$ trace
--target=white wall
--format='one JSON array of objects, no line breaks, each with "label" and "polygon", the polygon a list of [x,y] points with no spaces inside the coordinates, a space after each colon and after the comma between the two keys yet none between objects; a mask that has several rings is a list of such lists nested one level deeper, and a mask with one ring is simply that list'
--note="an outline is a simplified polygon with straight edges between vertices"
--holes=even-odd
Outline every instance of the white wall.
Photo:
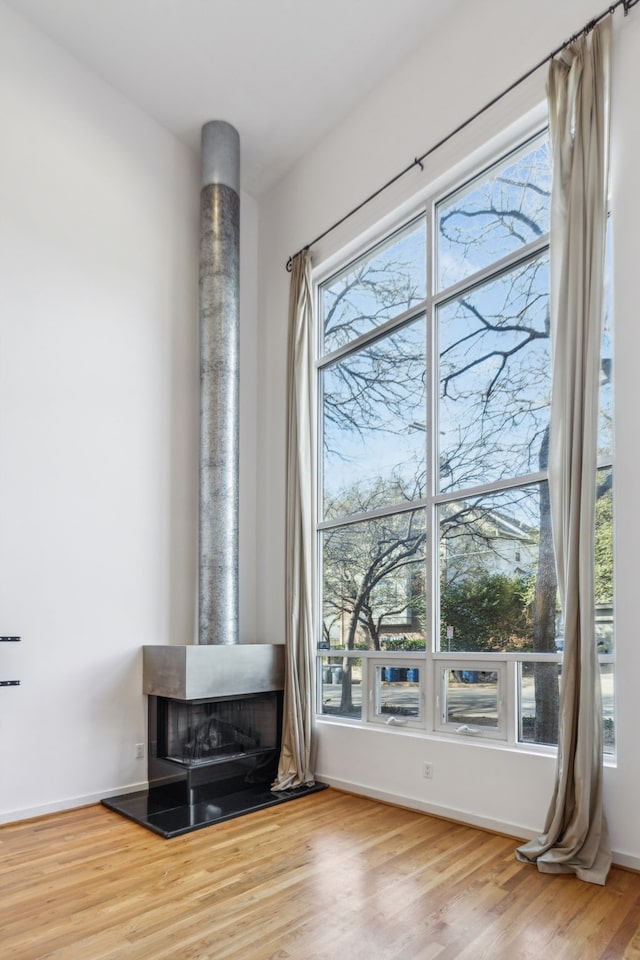
[{"label": "white wall", "polygon": [[[198,382],[197,323],[199,161],[175,139],[0,3],[0,212],[0,634],[22,635],[20,644],[0,644],[0,679],[21,679],[21,687],[0,688],[0,821],[23,817],[119,792],[146,779],[146,760],[134,760],[136,742],[145,741],[145,704],[141,684],[141,644],[187,642],[193,640],[196,583]],[[241,528],[242,640],[255,640],[255,536],[256,272],[257,206],[243,195],[242,250]]]},{"label": "white wall", "polygon": [[[403,67],[301,160],[264,200],[260,210],[260,357],[258,461],[260,471],[258,601],[270,641],[280,641],[283,631],[283,581],[285,370],[288,276],[283,268],[287,258],[541,59],[598,12],[591,0],[519,0],[485,0],[467,4],[466,21],[443,25]],[[634,492],[639,470],[636,434],[638,333],[637,328],[637,251],[640,247],[640,186],[636,175],[640,140],[640,116],[635,97],[640,84],[640,12],[634,10],[625,21],[619,11],[615,17],[615,71],[613,125],[613,227],[615,251],[617,449],[616,454],[616,532],[618,685],[617,714],[618,761],[605,772],[606,803],[616,860],[640,867],[640,772],[634,735],[640,727],[640,644],[636,642],[635,573],[640,524]],[[529,836],[541,830],[553,780],[554,760],[546,756],[528,756],[506,749],[380,729],[356,729],[345,724],[325,722],[317,725],[318,776],[353,789]],[[314,262],[321,265],[347,249],[350,242],[430,184],[449,174],[458,162],[544,100],[544,69],[430,159],[423,174],[416,170],[314,249]],[[422,760],[434,762],[435,776],[430,782],[421,776]]]}]

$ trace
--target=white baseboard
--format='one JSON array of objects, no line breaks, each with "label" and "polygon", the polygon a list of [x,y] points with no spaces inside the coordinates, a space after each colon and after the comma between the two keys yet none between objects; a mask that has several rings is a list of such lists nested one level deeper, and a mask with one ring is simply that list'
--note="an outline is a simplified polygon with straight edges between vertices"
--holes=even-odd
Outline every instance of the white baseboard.
[{"label": "white baseboard", "polygon": [[640,872],[640,858],[636,856],[616,851],[612,851],[612,861],[614,865],[626,868],[635,872]]},{"label": "white baseboard", "polygon": [[[422,799],[402,796],[349,781],[341,780],[316,772],[317,779],[345,792],[363,796],[401,807],[422,812],[496,833],[513,837],[515,841],[533,839],[539,832],[520,825],[475,815],[468,811],[464,811],[426,802]],[[613,864],[635,871],[640,873],[640,857],[613,850]]]},{"label": "white baseboard", "polygon": [[82,796],[68,798],[51,803],[17,810],[0,812],[0,824],[5,824],[32,819],[54,813],[61,812],[95,804],[103,799],[137,791],[148,789],[148,781],[141,782]]}]

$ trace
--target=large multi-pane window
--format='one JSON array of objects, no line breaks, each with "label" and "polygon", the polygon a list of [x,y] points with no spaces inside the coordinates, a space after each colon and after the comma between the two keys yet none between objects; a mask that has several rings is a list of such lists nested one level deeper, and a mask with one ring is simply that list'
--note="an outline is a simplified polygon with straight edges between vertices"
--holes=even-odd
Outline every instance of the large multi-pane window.
[{"label": "large multi-pane window", "polygon": [[[322,715],[550,746],[557,742],[558,693],[561,680],[563,638],[552,544],[547,476],[550,398],[549,259],[550,154],[547,135],[542,132],[451,193],[428,202],[416,217],[319,285],[319,565],[318,712]],[[601,660],[606,750],[613,750],[613,640],[611,335],[607,310],[602,354],[600,452],[596,515],[596,633]]]}]

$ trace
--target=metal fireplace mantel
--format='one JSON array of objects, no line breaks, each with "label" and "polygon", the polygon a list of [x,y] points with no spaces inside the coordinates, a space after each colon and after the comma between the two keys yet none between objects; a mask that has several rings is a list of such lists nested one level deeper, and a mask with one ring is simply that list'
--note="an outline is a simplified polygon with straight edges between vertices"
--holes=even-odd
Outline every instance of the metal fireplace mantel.
[{"label": "metal fireplace mantel", "polygon": [[231,645],[144,645],[143,650],[143,690],[144,694],[187,700],[233,696],[284,689],[284,646],[271,644],[235,644]]}]

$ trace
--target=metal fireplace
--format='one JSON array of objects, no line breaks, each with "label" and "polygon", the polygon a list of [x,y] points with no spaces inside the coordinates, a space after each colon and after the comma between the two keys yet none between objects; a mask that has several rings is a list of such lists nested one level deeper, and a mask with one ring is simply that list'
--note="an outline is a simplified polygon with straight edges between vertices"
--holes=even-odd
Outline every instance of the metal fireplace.
[{"label": "metal fireplace", "polygon": [[280,751],[284,676],[284,646],[238,642],[239,417],[239,197],[240,145],[237,131],[225,121],[211,121],[202,128],[202,164],[199,291],[200,347],[199,570],[197,644],[146,645],[143,649],[143,691],[148,697],[148,790],[103,800],[106,805],[167,838],[323,788],[324,784],[287,791],[270,791]]},{"label": "metal fireplace", "polygon": [[148,699],[148,789],[103,800],[103,804],[166,838],[170,838],[323,789],[326,784],[272,792],[281,745],[284,661],[282,645],[241,644],[234,646],[144,646],[143,651],[143,680]]},{"label": "metal fireplace", "polygon": [[236,645],[150,645],[143,647],[143,688],[148,697],[148,789],[103,800],[107,806],[164,837],[169,838],[324,789],[325,784],[273,792],[270,787],[276,775],[281,743],[284,672],[284,649],[281,645],[240,644]]}]

